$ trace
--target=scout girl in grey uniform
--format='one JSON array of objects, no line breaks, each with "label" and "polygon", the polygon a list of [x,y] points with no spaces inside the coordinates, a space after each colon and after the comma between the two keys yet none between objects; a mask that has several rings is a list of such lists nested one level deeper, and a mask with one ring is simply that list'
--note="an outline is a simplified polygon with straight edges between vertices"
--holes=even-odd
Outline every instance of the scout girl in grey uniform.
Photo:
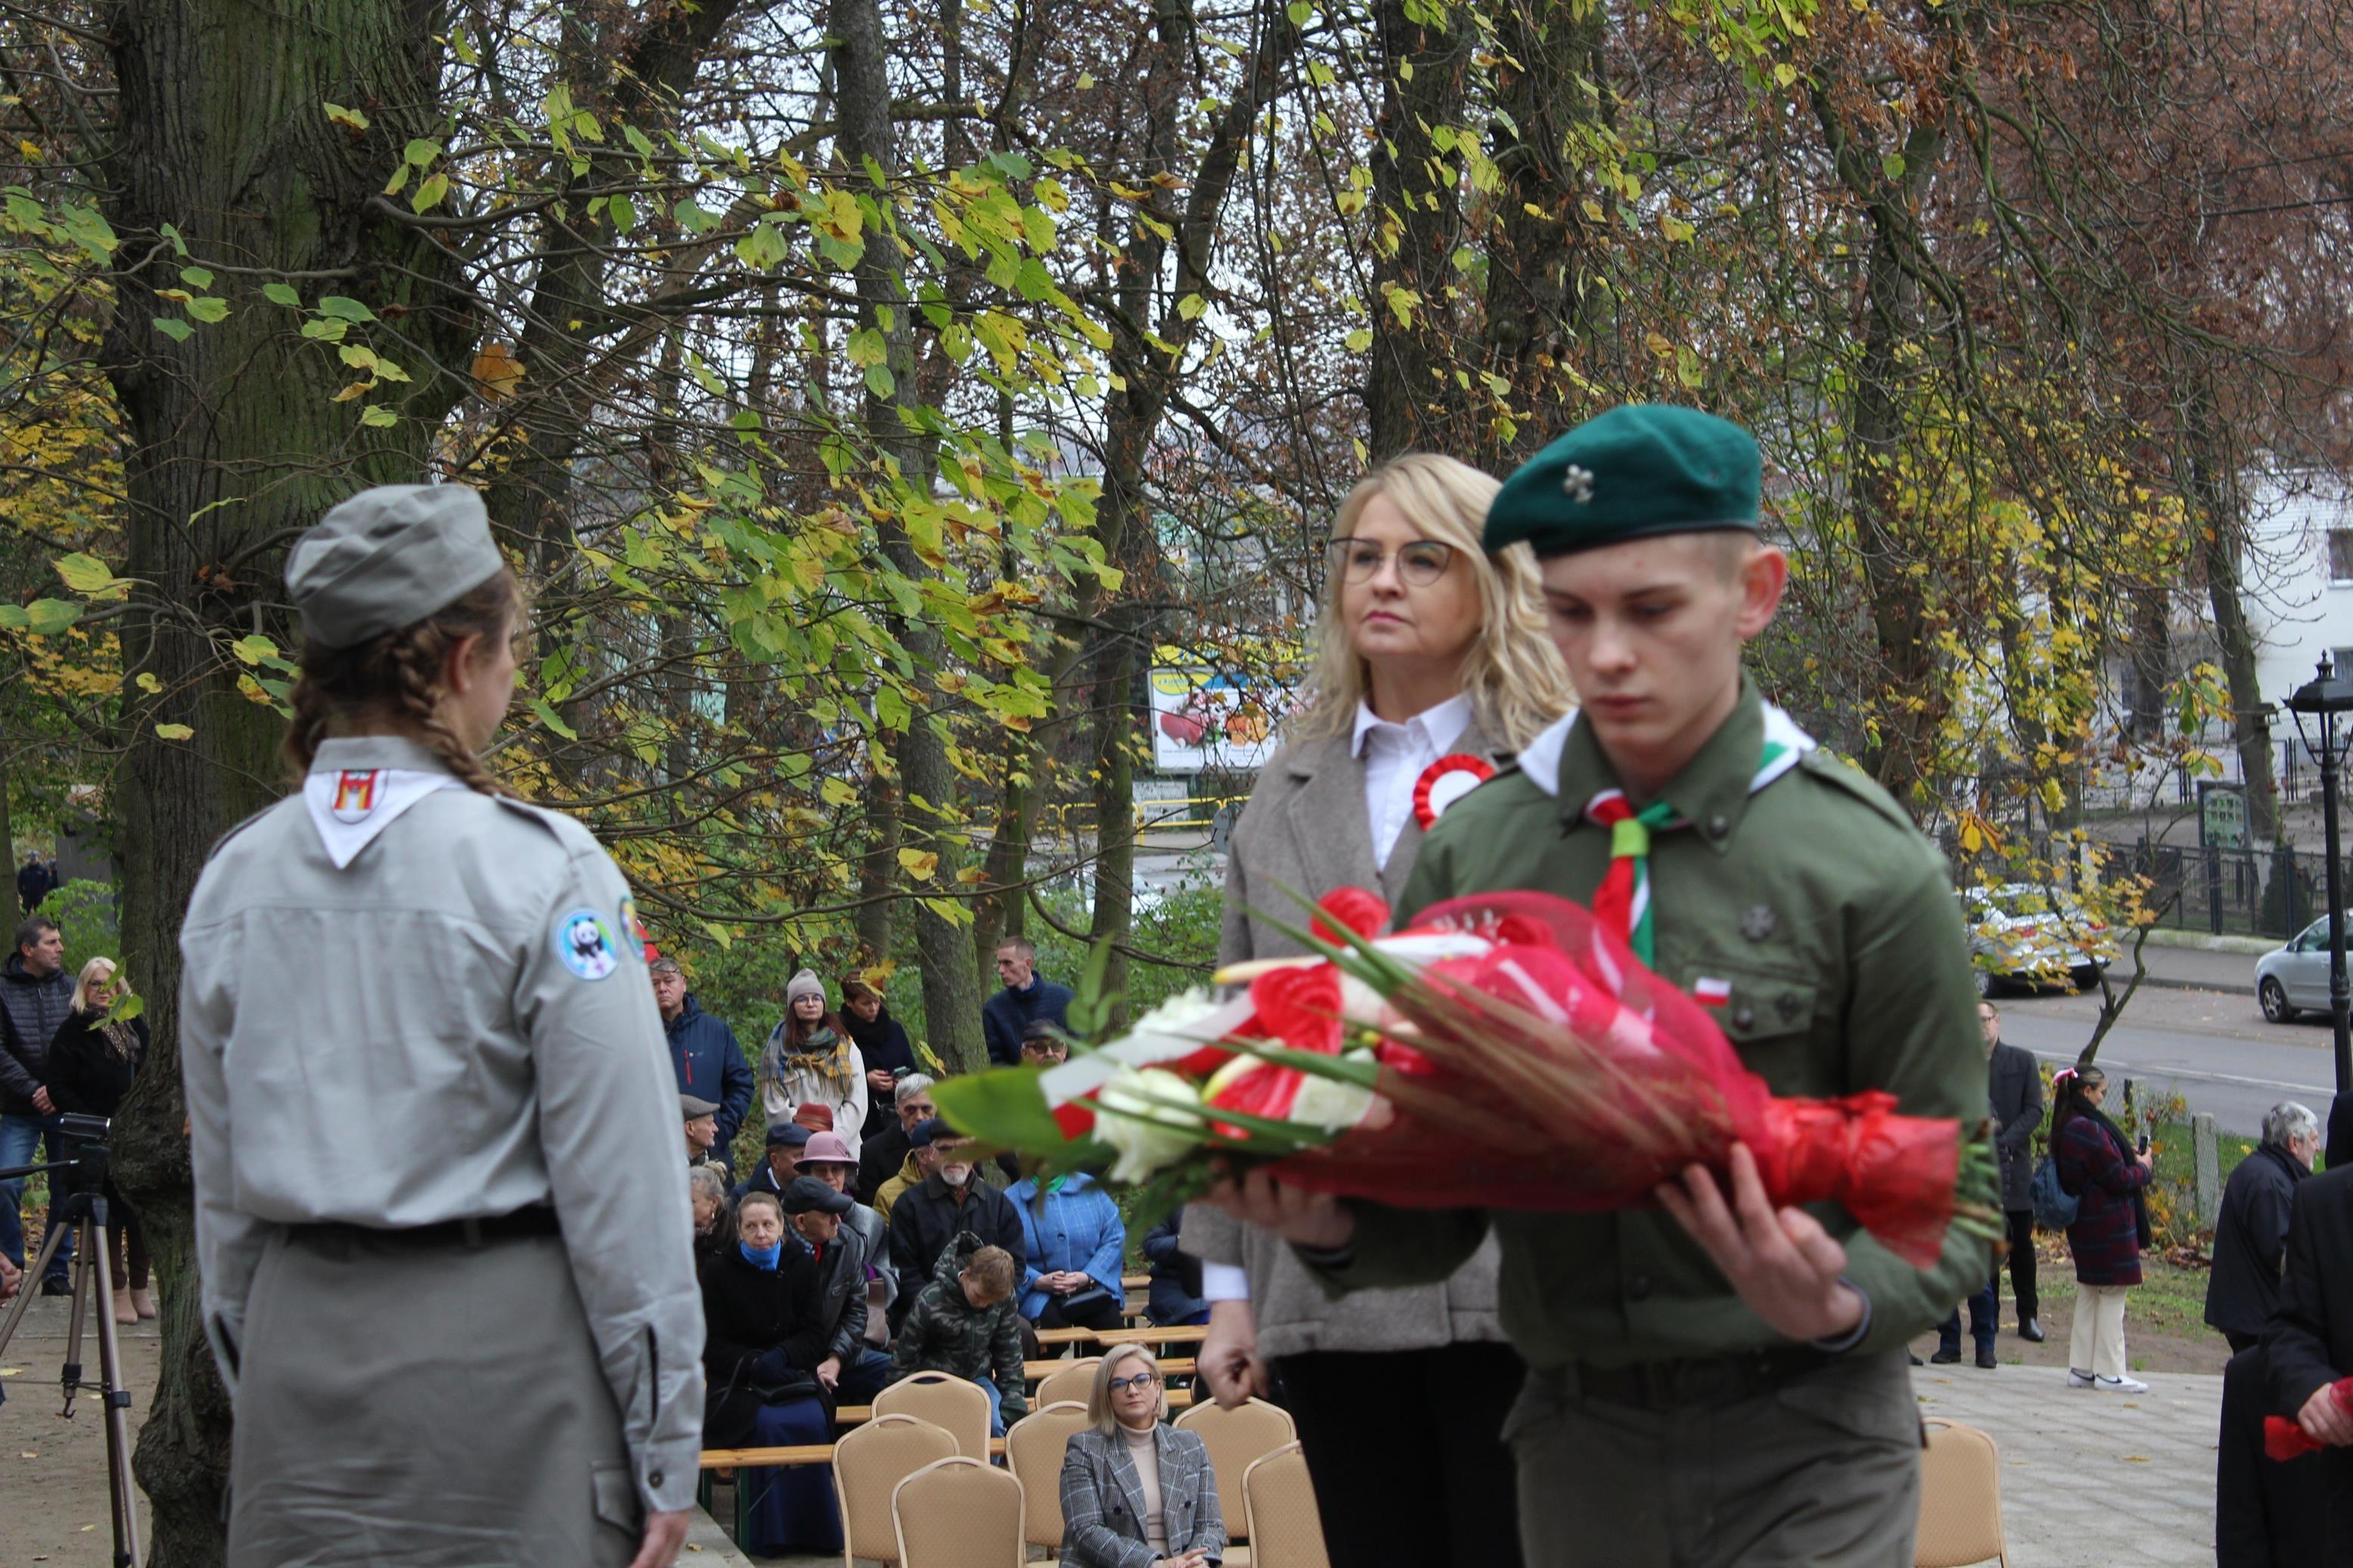
[{"label": "scout girl in grey uniform", "polygon": [[236,1407],[228,1561],[238,1568],[338,1563],[670,1566],[697,1483],[702,1333],[663,1030],[630,933],[634,912],[623,877],[584,827],[509,796],[478,763],[512,695],[517,593],[473,490],[451,485],[379,487],[345,501],[294,546],[287,577],[306,638],[288,753],[306,773],[303,790],[250,820],[218,845],[194,894],[184,931],[179,1027],[191,1124],[205,1320]]}]

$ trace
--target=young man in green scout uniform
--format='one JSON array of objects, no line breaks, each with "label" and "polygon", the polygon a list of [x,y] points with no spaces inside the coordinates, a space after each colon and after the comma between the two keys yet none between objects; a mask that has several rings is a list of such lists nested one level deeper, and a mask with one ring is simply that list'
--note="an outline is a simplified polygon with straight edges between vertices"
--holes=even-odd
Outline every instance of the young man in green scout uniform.
[{"label": "young man in green scout uniform", "polygon": [[[1671,982],[1709,999],[1740,1057],[1780,1095],[1833,1096],[1883,1088],[1911,1114],[1982,1120],[1986,1098],[1964,931],[1941,858],[1884,793],[1814,746],[1743,674],[1740,650],[1774,616],[1788,576],[1783,552],[1757,538],[1760,466],[1756,443],[1738,426],[1684,408],[1630,405],[1569,431],[1515,473],[1493,503],[1482,541],[1490,552],[1527,539],[1539,556],[1553,631],[1584,705],[1442,816],[1403,895],[1398,919],[1461,893],[1535,888],[1590,904]],[[1698,1167],[1659,1192],[1660,1208],[1606,1215],[1404,1211],[1330,1200],[1254,1175],[1220,1192],[1226,1207],[1288,1236],[1335,1291],[1444,1278],[1493,1226],[1503,1242],[1503,1324],[1532,1371],[1504,1431],[1518,1462],[1523,1534],[1529,1565],[1909,1565],[1918,1502],[1920,1431],[1904,1345],[1983,1280],[1985,1247],[1955,1234],[1936,1268],[1920,1272],[1871,1241],[1836,1205],[1774,1211],[1745,1148],[1733,1153],[1727,1191]]]}]

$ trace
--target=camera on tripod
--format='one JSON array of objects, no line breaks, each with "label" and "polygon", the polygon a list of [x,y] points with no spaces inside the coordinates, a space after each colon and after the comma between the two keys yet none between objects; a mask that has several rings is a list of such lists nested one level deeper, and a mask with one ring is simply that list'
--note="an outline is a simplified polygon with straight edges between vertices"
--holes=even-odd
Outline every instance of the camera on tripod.
[{"label": "camera on tripod", "polygon": [[91,1193],[102,1189],[107,1173],[107,1140],[111,1127],[111,1118],[68,1112],[58,1118],[59,1141],[63,1146],[62,1173],[70,1179],[63,1184],[71,1193]]}]

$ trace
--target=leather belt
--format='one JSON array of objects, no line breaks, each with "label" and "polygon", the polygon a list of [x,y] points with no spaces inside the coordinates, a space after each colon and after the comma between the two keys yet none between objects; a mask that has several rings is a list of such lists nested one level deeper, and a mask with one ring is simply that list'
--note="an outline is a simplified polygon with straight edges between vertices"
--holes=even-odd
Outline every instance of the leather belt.
[{"label": "leather belt", "polygon": [[1658,1410],[1741,1400],[1765,1394],[1793,1379],[1828,1365],[1835,1357],[1808,1345],[1774,1347],[1713,1357],[1667,1359],[1609,1368],[1574,1362],[1556,1373],[1568,1390],[1593,1400],[1637,1409]]},{"label": "leather belt", "polygon": [[409,1227],[382,1228],[339,1222],[323,1222],[286,1226],[290,1240],[344,1242],[415,1247],[463,1247],[476,1249],[488,1243],[561,1236],[561,1226],[553,1206],[539,1205],[496,1215],[459,1219]]}]

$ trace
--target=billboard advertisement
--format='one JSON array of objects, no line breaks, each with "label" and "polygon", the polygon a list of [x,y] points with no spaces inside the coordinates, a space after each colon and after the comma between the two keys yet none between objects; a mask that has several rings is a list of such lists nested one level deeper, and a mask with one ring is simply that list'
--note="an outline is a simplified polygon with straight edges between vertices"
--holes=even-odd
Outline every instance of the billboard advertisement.
[{"label": "billboard advertisement", "polygon": [[1200,667],[1161,667],[1151,671],[1150,685],[1155,767],[1165,773],[1261,769],[1275,749],[1275,735],[1289,692],[1274,683]]}]

